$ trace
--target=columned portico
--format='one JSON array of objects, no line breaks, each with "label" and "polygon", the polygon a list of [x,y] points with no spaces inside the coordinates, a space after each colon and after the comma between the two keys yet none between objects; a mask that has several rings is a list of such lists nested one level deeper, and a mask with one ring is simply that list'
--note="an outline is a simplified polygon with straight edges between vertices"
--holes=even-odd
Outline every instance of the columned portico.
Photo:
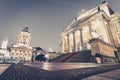
[{"label": "columned portico", "polygon": [[[76,31],[75,31],[68,34],[64,36],[62,36],[62,52],[69,53],[77,51],[81,51],[83,46],[83,41],[82,34],[82,30],[81,29]],[[82,41],[81,42],[81,40],[82,40]]]}]

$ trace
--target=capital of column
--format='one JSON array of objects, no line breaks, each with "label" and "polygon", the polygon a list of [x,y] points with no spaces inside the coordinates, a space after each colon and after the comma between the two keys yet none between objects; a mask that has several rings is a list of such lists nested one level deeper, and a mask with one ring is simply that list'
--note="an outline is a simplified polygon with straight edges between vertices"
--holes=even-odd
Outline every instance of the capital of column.
[{"label": "capital of column", "polygon": [[65,35],[68,37],[69,37],[69,34]]},{"label": "capital of column", "polygon": [[84,29],[81,28],[78,30],[82,31]]}]

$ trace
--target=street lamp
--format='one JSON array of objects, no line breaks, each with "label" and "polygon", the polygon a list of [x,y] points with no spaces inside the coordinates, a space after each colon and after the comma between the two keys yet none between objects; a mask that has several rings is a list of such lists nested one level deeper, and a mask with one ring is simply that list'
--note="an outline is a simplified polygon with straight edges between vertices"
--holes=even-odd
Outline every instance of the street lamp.
[{"label": "street lamp", "polygon": [[49,60],[49,54],[45,54],[46,61],[48,62]]}]

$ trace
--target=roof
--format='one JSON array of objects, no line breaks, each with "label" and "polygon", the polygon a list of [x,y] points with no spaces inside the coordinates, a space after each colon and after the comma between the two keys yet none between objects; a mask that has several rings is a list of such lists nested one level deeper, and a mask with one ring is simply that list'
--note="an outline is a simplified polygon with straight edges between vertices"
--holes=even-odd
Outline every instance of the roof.
[{"label": "roof", "polygon": [[[110,7],[109,6],[107,2],[105,1],[103,2],[99,5],[89,10],[87,10],[83,12],[70,23],[65,30],[65,31],[70,29],[71,28],[75,27],[77,24],[83,21],[84,21],[92,16],[93,16],[97,13],[101,11],[104,11],[107,15],[108,16],[114,14],[114,13]],[[107,7],[108,13],[106,10]],[[105,8],[105,9],[104,10],[104,8]]]}]

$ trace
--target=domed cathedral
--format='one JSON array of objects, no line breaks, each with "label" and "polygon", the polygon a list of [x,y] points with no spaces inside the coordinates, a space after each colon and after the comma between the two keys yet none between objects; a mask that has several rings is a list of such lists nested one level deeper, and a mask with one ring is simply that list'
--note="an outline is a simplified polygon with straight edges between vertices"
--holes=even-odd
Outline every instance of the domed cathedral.
[{"label": "domed cathedral", "polygon": [[20,33],[18,36],[17,41],[17,42],[15,45],[14,43],[11,49],[11,59],[13,59],[13,61],[17,61],[21,60],[26,61],[31,61],[32,53],[33,50],[31,46],[30,47],[31,35],[28,27],[25,27]]},{"label": "domed cathedral", "polygon": [[[96,50],[95,48],[96,46],[91,43],[90,44],[90,40],[94,39],[95,38],[100,40],[97,40],[99,44],[99,52],[96,53],[99,53],[110,56],[110,57],[114,57],[113,51],[117,49],[118,51],[120,47],[120,12],[115,13],[111,8],[108,3],[108,2],[105,1],[103,2],[97,6],[89,10],[83,11],[83,10],[81,11],[79,16],[74,19],[64,30],[61,35],[62,35],[62,42],[61,49],[61,53],[69,53],[81,51],[87,50],[91,50],[92,54],[95,54],[94,50]],[[100,50],[104,50],[105,51],[100,51]],[[97,41],[92,41],[95,42]],[[112,49],[112,53],[111,51]]]}]

